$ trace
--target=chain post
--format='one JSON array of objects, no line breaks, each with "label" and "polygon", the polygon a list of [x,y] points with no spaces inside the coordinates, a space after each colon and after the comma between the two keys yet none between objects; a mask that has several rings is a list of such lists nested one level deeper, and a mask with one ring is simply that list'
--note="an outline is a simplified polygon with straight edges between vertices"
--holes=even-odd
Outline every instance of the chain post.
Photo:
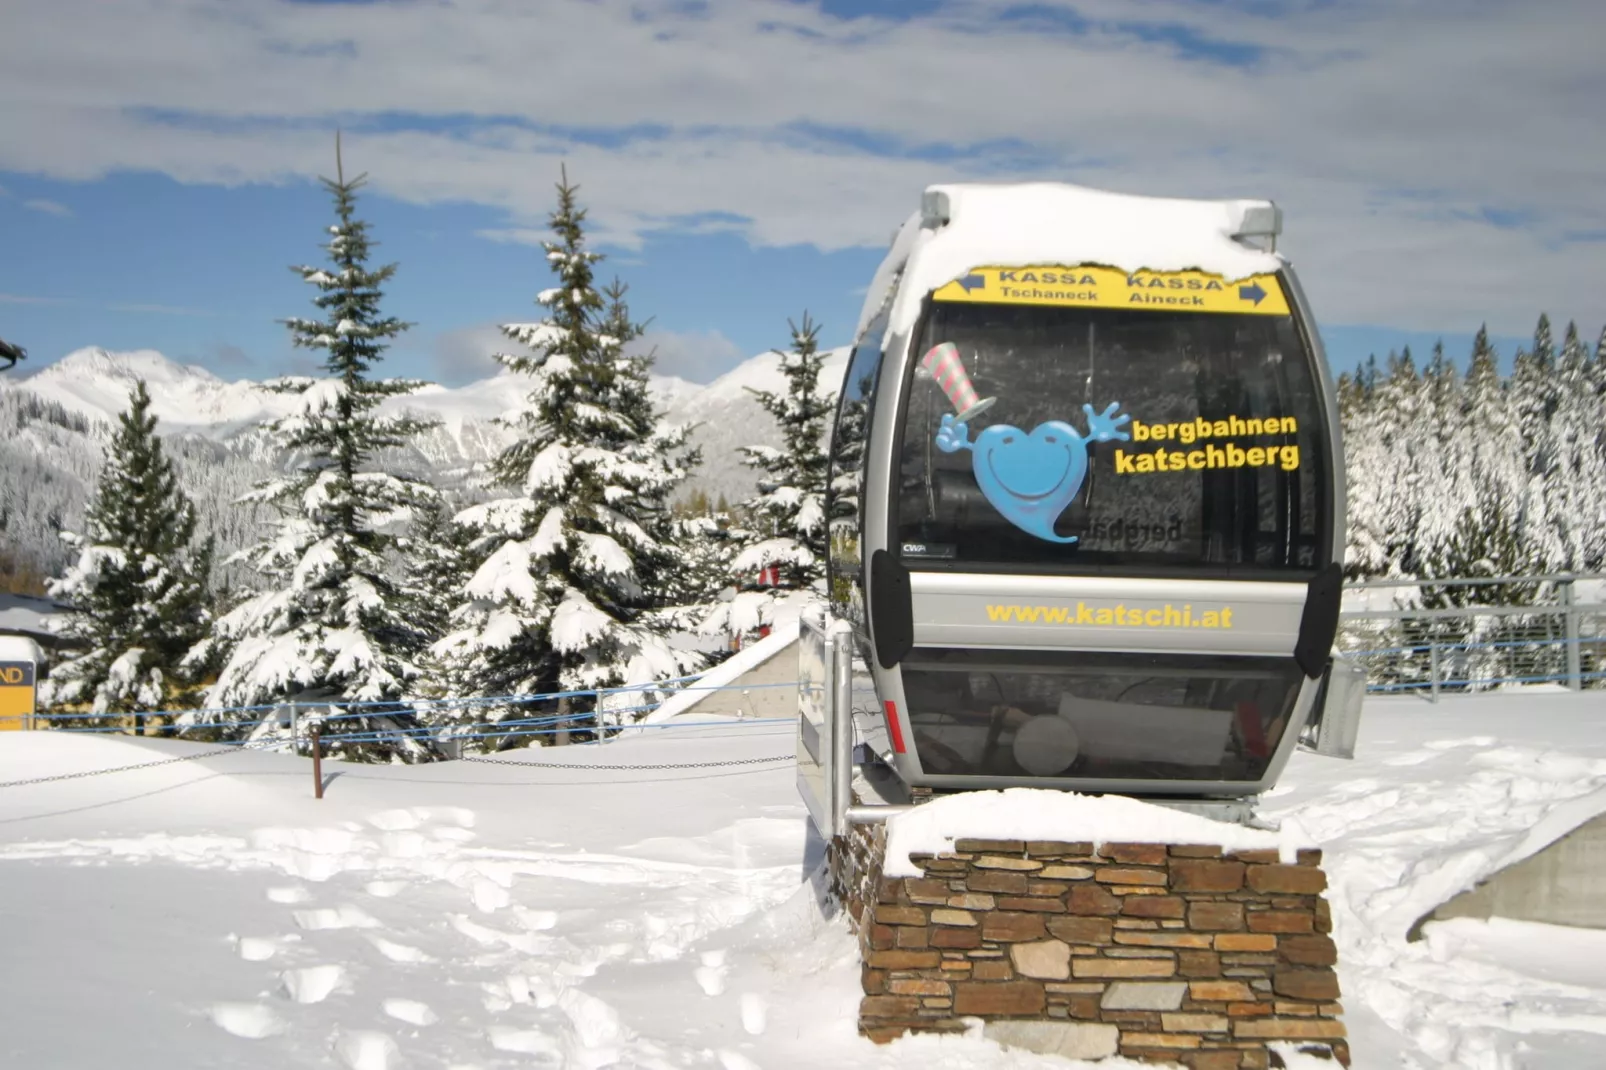
[{"label": "chain post", "polygon": [[1439,701],[1441,677],[1441,664],[1440,647],[1436,640],[1430,640],[1429,652],[1430,656],[1430,700],[1435,703]]},{"label": "chain post", "polygon": [[315,783],[315,798],[321,800],[324,796],[324,785],[321,773],[321,724],[316,722],[310,728],[310,739],[312,755],[312,766]]},{"label": "chain post", "polygon": [[1573,580],[1565,580],[1558,585],[1560,598],[1563,608],[1567,685],[1570,690],[1577,691],[1582,690],[1581,639],[1580,621]]}]

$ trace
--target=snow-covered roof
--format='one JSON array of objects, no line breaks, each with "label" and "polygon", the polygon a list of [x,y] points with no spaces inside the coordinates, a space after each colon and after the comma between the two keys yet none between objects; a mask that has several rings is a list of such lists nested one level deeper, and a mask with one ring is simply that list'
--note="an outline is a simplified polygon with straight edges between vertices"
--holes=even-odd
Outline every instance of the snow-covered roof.
[{"label": "snow-covered roof", "polygon": [[[1128,195],[1062,183],[1017,183],[1013,184],[946,184],[927,187],[920,225],[906,224],[875,281],[887,286],[905,249],[908,257],[889,329],[902,335],[911,328],[926,294],[978,267],[990,265],[1099,264],[1131,272],[1198,270],[1233,280],[1281,269],[1282,257],[1250,247],[1234,237],[1246,233],[1266,233],[1277,211],[1267,200],[1192,200]],[[860,329],[879,307],[873,283]],[[946,225],[937,226],[933,214],[947,217]]]},{"label": "snow-covered roof", "polygon": [[0,633],[30,636],[50,642],[57,639],[51,625],[51,620],[62,618],[69,610],[68,606],[50,599],[4,592],[0,592]]},{"label": "snow-covered roof", "polygon": [[712,693],[712,689],[731,685],[743,675],[775,657],[797,640],[799,627],[796,618],[777,624],[768,636],[744,648],[723,662],[699,676],[688,689],[674,694],[643,720],[647,724],[662,723],[690,710],[699,702]]}]

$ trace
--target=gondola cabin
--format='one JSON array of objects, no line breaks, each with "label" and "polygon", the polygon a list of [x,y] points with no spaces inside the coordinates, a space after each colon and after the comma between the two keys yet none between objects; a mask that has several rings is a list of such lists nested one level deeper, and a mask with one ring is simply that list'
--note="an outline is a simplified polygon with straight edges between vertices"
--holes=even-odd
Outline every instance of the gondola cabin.
[{"label": "gondola cabin", "polygon": [[1228,797],[1258,793],[1273,784],[1318,698],[1337,626],[1344,523],[1343,471],[1335,392],[1312,317],[1289,262],[1275,251],[1281,213],[1268,201],[1185,201],[1120,195],[1060,184],[932,186],[897,235],[869,290],[839,401],[832,443],[830,593],[833,616],[852,622],[863,667],[855,704],[872,743],[908,785],[938,789],[1034,786],[1141,795]]}]

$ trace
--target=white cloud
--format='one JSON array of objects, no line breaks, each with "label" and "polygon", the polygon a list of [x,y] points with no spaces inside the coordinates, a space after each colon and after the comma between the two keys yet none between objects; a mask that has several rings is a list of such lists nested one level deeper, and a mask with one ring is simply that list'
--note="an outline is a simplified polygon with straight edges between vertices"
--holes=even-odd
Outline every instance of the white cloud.
[{"label": "white cloud", "polygon": [[[1440,329],[1486,318],[1497,331],[1525,332],[1540,306],[1560,315],[1597,316],[1606,242],[1569,241],[1566,235],[1606,231],[1597,178],[1606,166],[1606,70],[1597,57],[1606,11],[1596,0],[1557,0],[1544,4],[1421,0],[1289,5],[1275,19],[1225,2],[1078,0],[1074,10],[1094,26],[1080,36],[998,17],[1006,0],[965,0],[908,22],[835,18],[796,0],[712,0],[700,9],[667,0],[611,0],[529,6],[482,0],[443,5],[216,4],[216,0],[35,0],[36,16],[13,20],[0,47],[0,167],[81,180],[131,168],[219,184],[297,179],[330,171],[330,125],[349,129],[347,161],[387,194],[412,202],[468,201],[506,211],[487,237],[540,241],[560,159],[579,182],[599,239],[632,246],[654,228],[738,229],[758,245],[881,246],[927,182],[969,178],[1059,178],[1149,194],[1276,197],[1287,211],[1286,239],[1324,320]],[[1265,49],[1241,68],[1184,56],[1157,31]],[[1482,221],[1487,208],[1525,220],[1519,228]],[[621,134],[613,141],[568,136],[573,129]],[[917,158],[931,148],[947,149],[941,165]]]},{"label": "white cloud", "polygon": [[69,207],[56,201],[40,198],[23,201],[23,207],[31,210],[62,217],[70,217],[74,214]]},{"label": "white cloud", "polygon": [[679,377],[693,383],[706,384],[740,363],[746,356],[733,341],[717,330],[680,332],[650,328],[641,338],[626,347],[632,353],[654,353],[654,374]]},{"label": "white cloud", "polygon": [[497,374],[502,366],[492,358],[494,353],[516,351],[517,344],[507,339],[496,324],[481,324],[440,332],[429,341],[429,352],[434,364],[438,381],[449,386],[461,385]]}]

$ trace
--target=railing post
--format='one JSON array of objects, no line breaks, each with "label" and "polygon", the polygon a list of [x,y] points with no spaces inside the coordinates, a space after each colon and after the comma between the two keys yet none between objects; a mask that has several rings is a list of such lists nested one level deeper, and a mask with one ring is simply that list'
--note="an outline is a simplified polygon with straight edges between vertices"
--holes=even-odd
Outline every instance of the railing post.
[{"label": "railing post", "polygon": [[1440,689],[1441,665],[1440,648],[1435,639],[1430,639],[1429,653],[1430,657],[1430,687],[1431,701],[1437,703],[1439,699]]},{"label": "railing post", "polygon": [[1566,658],[1567,686],[1574,691],[1581,690],[1582,686],[1580,619],[1576,604],[1574,585],[1571,580],[1565,580],[1558,585],[1561,604],[1564,608],[1563,614]]}]

